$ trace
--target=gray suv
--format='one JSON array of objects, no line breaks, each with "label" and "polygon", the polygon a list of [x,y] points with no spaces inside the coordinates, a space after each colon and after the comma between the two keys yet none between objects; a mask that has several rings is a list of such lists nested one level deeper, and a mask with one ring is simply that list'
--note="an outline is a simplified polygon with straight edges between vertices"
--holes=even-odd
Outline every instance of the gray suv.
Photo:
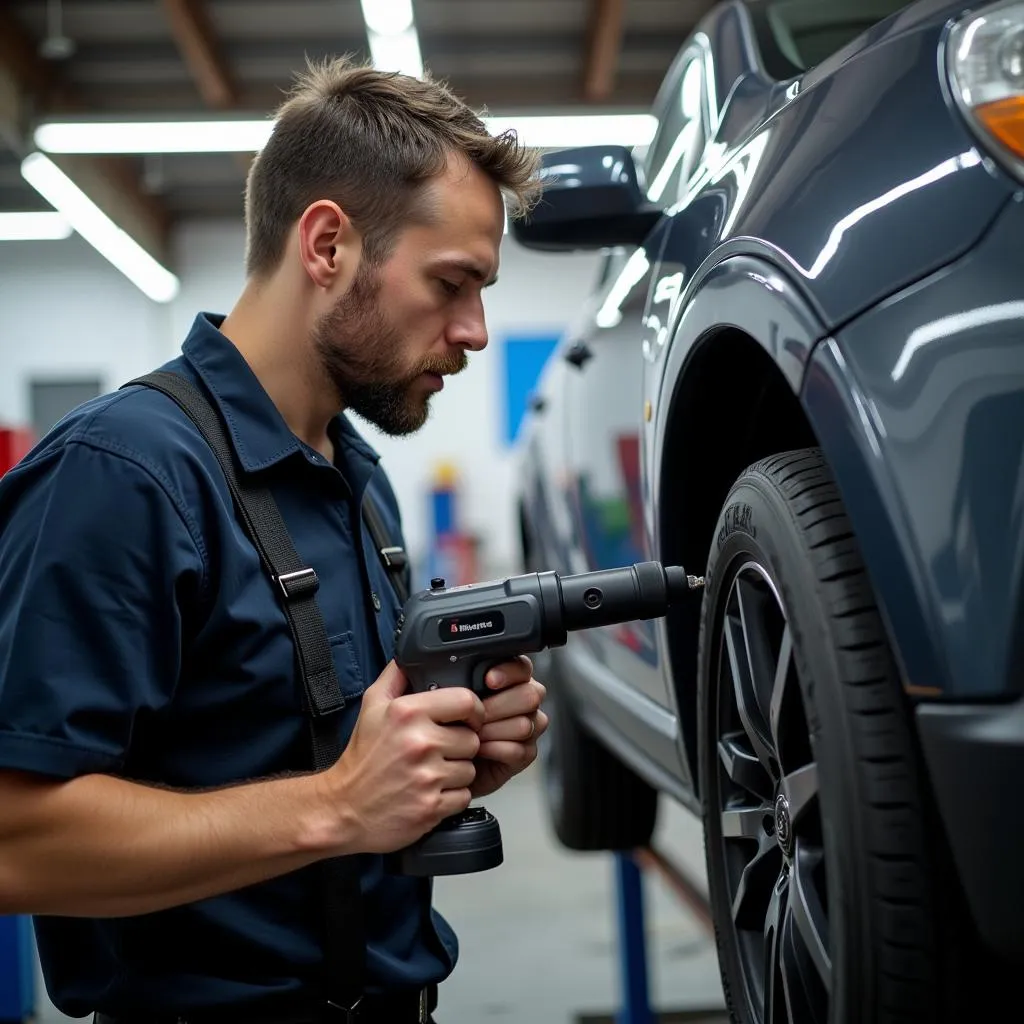
[{"label": "gray suv", "polygon": [[684,43],[656,99],[657,135],[643,156],[611,145],[546,154],[544,202],[513,230],[520,243],[541,251],[601,250],[602,270],[592,295],[545,369],[521,437],[519,505],[525,567],[574,573],[654,558],[705,578],[705,588],[665,619],[573,635],[547,666],[554,715],[544,759],[551,818],[560,841],[573,850],[624,850],[649,843],[661,794],[702,816],[724,991],[737,1022],[930,1022],[962,1019],[1024,963],[1024,820],[1013,811],[1024,764],[1024,1],[956,5],[945,0],[736,0],[716,6]]}]

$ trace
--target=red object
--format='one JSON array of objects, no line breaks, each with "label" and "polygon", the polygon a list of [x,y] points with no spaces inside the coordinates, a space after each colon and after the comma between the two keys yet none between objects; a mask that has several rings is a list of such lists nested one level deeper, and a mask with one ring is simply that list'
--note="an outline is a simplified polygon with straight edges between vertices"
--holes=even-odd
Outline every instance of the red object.
[{"label": "red object", "polygon": [[438,566],[444,566],[444,571],[439,570],[439,574],[447,577],[449,586],[459,586],[479,581],[477,555],[478,543],[475,537],[460,533],[451,533],[439,537],[437,543]]},{"label": "red object", "polygon": [[35,441],[33,432],[27,428],[0,427],[0,477],[16,465],[30,450]]}]

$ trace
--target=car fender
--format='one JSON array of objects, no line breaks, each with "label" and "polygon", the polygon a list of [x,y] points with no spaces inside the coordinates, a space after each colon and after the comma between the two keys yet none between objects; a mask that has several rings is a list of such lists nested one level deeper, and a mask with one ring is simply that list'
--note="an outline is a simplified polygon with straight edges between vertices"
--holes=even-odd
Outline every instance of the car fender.
[{"label": "car fender", "polygon": [[[646,464],[652,469],[647,478],[646,527],[655,553],[661,552],[661,525],[655,512],[660,507],[661,487],[669,454],[663,448],[675,402],[688,368],[702,345],[713,344],[715,336],[724,329],[738,329],[759,343],[775,363],[795,393],[799,394],[810,353],[825,331],[823,323],[798,286],[779,267],[760,256],[747,254],[727,255],[723,259],[706,261],[694,277],[690,299],[679,309],[666,314],[671,327],[655,332],[655,341],[646,348],[647,363],[644,379],[645,418],[644,453]],[[666,261],[654,286],[655,296],[665,291],[664,282],[681,271]],[[648,318],[657,317],[657,302],[653,303]]]},{"label": "car fender", "polygon": [[[671,469],[672,453],[666,449],[666,440],[683,384],[698,354],[729,329],[741,331],[759,344],[779,369],[795,395],[799,393],[806,365],[815,344],[825,331],[822,322],[799,288],[779,267],[761,256],[742,253],[707,260],[695,273],[685,305],[664,314],[671,328],[658,329],[648,336],[656,339],[643,345],[647,363],[644,376],[645,420],[641,446],[645,525],[651,557],[664,560],[663,486]],[[669,620],[665,617],[653,623],[666,689],[672,700],[679,702],[677,670],[670,655]],[[665,296],[665,281],[682,272],[666,262],[654,287],[655,295],[671,305],[673,300]],[[652,303],[647,319],[656,324],[659,310],[657,302]],[[702,488],[700,479],[682,482],[684,487]]]},{"label": "car fender", "polygon": [[899,659],[908,692],[916,697],[977,700],[1008,698],[1024,688],[1024,637],[1020,629],[1024,567],[1024,372],[1024,295],[1019,282],[1019,245],[1024,232],[1024,201],[1010,201],[982,242],[968,255],[868,311],[815,348],[803,383],[802,404],[836,478]]}]

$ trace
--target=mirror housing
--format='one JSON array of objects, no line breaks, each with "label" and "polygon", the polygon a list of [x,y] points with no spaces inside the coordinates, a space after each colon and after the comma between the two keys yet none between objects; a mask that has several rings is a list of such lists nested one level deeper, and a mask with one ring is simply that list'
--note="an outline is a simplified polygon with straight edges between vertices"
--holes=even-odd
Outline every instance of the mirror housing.
[{"label": "mirror housing", "polygon": [[545,153],[542,158],[542,192],[536,205],[525,217],[510,221],[510,230],[514,238],[526,248],[543,251],[572,251],[641,245],[660,218],[663,210],[648,202],[640,185],[636,165],[629,148],[606,145],[574,148]]}]

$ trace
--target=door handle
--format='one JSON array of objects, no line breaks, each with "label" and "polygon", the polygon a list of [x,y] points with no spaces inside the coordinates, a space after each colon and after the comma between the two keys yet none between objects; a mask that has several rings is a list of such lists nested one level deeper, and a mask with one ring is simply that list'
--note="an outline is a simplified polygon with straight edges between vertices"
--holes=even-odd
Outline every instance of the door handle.
[{"label": "door handle", "polygon": [[564,355],[564,359],[579,369],[582,369],[587,362],[593,357],[593,352],[584,340],[576,340],[569,348]]}]

